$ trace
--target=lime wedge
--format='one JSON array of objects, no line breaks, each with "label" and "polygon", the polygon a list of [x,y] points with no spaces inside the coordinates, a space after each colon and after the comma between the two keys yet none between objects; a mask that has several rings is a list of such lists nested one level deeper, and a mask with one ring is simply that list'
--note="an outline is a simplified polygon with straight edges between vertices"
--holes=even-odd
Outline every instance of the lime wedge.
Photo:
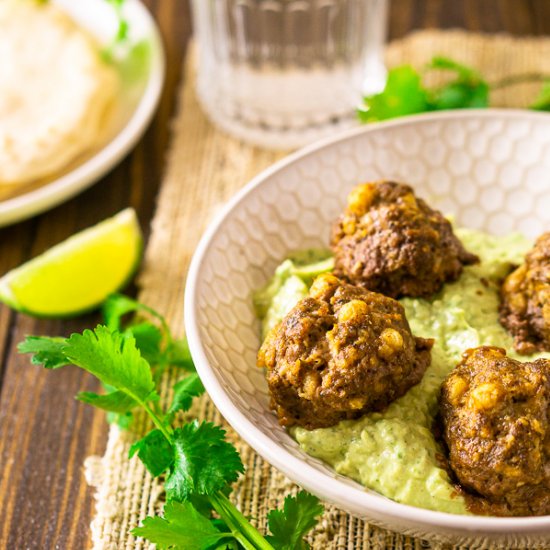
[{"label": "lime wedge", "polygon": [[46,317],[67,317],[93,309],[102,303],[108,295],[118,290],[127,283],[138,266],[142,250],[142,236],[134,209],[128,208],[111,218],[78,233],[35,258],[5,274],[0,280],[0,299],[14,309],[37,316]]}]

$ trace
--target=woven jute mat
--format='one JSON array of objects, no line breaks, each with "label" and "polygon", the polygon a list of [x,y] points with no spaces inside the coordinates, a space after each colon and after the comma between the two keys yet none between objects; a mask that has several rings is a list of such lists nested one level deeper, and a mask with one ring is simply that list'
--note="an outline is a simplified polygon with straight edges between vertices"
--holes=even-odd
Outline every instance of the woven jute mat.
[{"label": "woven jute mat", "polygon": [[[281,157],[283,153],[268,152],[244,145],[220,133],[206,120],[195,98],[193,62],[187,61],[184,82],[179,95],[179,108],[173,124],[173,135],[163,182],[142,273],[139,279],[140,300],[155,307],[167,317],[174,331],[180,335],[183,331],[183,308],[185,275],[193,251],[206,226],[222,204],[252,177]],[[148,548],[153,546],[131,536],[129,532],[141,519],[162,509],[163,496],[160,484],[150,476],[137,458],[128,459],[129,445],[149,426],[145,417],[138,417],[130,434],[111,427],[104,457],[90,457],[86,464],[87,479],[96,489],[96,516],[92,523],[93,547],[97,550]],[[535,72],[550,73],[550,39],[516,39],[503,35],[487,36],[456,31],[423,31],[388,45],[387,60],[389,67],[406,62],[420,67],[436,54],[443,54],[477,68],[492,82],[507,76]],[[309,540],[315,549],[400,549],[445,548],[378,528],[330,506]],[[229,429],[229,437],[237,446],[246,467],[246,473],[236,485],[232,498],[246,516],[258,518],[258,527],[264,530],[266,513],[273,506],[280,505],[285,495],[296,490],[295,486],[256,454]],[[524,107],[532,100],[538,87],[523,84],[495,92],[492,98],[494,105]],[[188,415],[225,424],[208,397],[203,397]],[[164,378],[163,396],[168,399],[173,375]]]}]

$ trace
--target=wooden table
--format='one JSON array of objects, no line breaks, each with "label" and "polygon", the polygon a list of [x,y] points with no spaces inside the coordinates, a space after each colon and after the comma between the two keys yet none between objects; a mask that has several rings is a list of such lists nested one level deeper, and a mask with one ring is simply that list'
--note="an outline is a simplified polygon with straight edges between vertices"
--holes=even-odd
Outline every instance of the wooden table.
[{"label": "wooden table", "polygon": [[[99,319],[94,315],[69,321],[36,320],[0,307],[0,547],[15,550],[38,548],[80,549],[89,547],[89,527],[94,505],[92,494],[83,477],[83,461],[90,454],[102,454],[106,441],[107,427],[103,413],[74,401],[74,395],[81,390],[98,390],[91,377],[72,367],[48,372],[29,364],[28,357],[16,354],[16,345],[27,334],[65,335],[91,326]],[[159,110],[150,129],[132,153],[113,172],[80,196],[34,219],[0,230],[0,275],[76,232],[109,216],[129,205],[134,207],[147,234],[163,169],[163,160],[169,136],[169,121],[173,111],[176,87],[181,76],[181,64],[191,32],[189,9],[185,0],[146,0],[163,33],[167,52],[167,80]],[[476,31],[496,32],[503,31],[518,35],[550,33],[550,2],[543,0],[391,0],[390,39],[401,37],[412,29],[431,27],[447,28],[462,27]]]}]

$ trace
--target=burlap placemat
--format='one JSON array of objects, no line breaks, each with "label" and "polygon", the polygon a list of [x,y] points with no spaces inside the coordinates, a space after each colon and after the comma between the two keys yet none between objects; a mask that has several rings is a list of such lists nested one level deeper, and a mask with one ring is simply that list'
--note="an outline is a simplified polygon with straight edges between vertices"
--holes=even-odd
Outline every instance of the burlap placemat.
[{"label": "burlap placemat", "polygon": [[[213,215],[224,202],[253,176],[282,156],[282,153],[266,152],[240,143],[220,133],[206,120],[195,99],[193,63],[187,62],[184,83],[180,92],[178,113],[174,120],[172,144],[167,159],[167,166],[142,273],[139,280],[141,300],[155,307],[165,315],[176,333],[183,332],[184,280],[189,261],[200,236]],[[96,550],[146,548],[150,545],[131,536],[128,531],[146,516],[162,509],[162,490],[137,459],[128,460],[128,446],[145,427],[145,418],[139,417],[132,433],[122,433],[114,426],[110,430],[106,452],[103,457],[89,457],[86,466],[87,479],[96,489],[97,508],[92,527],[93,546]],[[515,39],[504,35],[486,36],[458,31],[423,31],[390,44],[387,53],[389,67],[406,62],[415,65],[426,63],[435,54],[444,54],[477,68],[492,82],[505,76],[534,72],[550,72],[550,39]],[[325,549],[413,549],[441,547],[377,528],[329,506],[320,524],[309,539],[313,547]],[[284,495],[296,489],[292,483],[260,458],[230,430],[230,436],[237,445],[246,468],[246,474],[236,486],[233,498],[245,515],[259,519],[259,527],[263,529],[267,510],[281,503]],[[525,106],[533,99],[537,86],[519,85],[494,93],[493,104],[501,106]],[[220,424],[224,421],[206,396],[198,402],[191,414]],[[168,376],[164,381],[164,395],[168,395],[171,382]]]}]

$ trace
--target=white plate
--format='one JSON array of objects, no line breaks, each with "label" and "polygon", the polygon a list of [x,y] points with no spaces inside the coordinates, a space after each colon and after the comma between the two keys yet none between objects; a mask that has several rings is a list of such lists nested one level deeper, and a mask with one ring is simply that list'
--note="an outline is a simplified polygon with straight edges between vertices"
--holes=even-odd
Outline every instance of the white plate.
[{"label": "white plate", "polygon": [[[149,124],[158,103],[164,79],[164,54],[160,34],[154,20],[139,0],[126,0],[123,11],[129,23],[131,44],[141,43],[148,53],[148,67],[131,81],[123,81],[113,113],[108,134],[100,147],[77,162],[61,175],[38,186],[22,186],[18,194],[0,201],[0,226],[4,226],[27,218],[46,210],[72,197],[97,181],[120,161],[138,141]],[[108,44],[116,31],[117,23],[113,8],[103,0],[53,0],[94,35],[103,44]]]},{"label": "white plate", "polygon": [[205,234],[193,258],[186,289],[185,322],[191,352],[204,385],[223,416],[260,455],[301,486],[345,510],[387,528],[428,539],[487,548],[502,547],[508,548],[544,546],[550,539],[550,516],[518,518],[464,516],[432,511],[396,503],[340,475],[319,460],[306,455],[280,425],[270,409],[264,373],[255,366],[260,331],[251,302],[251,292],[263,285],[290,250],[328,245],[330,223],[339,215],[349,190],[359,182],[389,178],[412,183],[419,194],[440,210],[455,215],[459,224],[501,234],[519,230],[532,238],[550,227],[550,115],[521,111],[483,110],[424,115],[362,128],[306,148],[273,166],[252,180],[229,204]]}]

